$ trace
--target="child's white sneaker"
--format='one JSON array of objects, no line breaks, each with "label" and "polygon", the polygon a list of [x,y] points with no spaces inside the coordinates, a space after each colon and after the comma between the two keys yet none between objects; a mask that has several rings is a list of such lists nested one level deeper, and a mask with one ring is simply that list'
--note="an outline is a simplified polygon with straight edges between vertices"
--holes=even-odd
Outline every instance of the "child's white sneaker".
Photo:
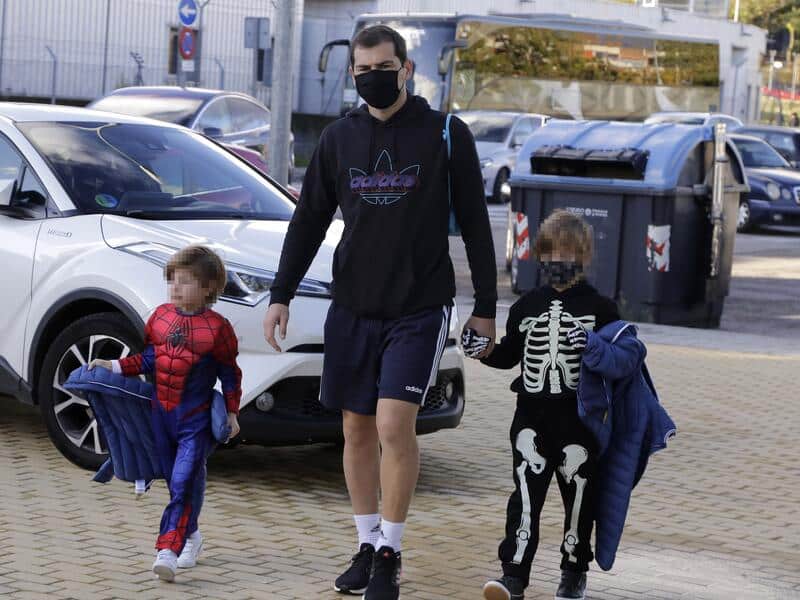
[{"label": "child's white sneaker", "polygon": [[202,550],[203,543],[203,539],[199,531],[195,531],[187,540],[182,551],[177,560],[177,566],[180,568],[191,568],[195,566]]},{"label": "child's white sneaker", "polygon": [[159,551],[152,568],[153,571],[160,580],[168,582],[173,582],[176,574],[178,564],[178,557],[173,551],[166,549]]}]

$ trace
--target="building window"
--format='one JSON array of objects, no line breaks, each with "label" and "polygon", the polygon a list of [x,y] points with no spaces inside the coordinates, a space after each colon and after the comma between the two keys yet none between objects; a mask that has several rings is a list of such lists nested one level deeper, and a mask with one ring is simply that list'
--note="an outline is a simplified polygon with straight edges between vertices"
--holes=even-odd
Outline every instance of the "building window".
[{"label": "building window", "polygon": [[169,32],[168,57],[168,75],[176,75],[178,70],[178,28],[174,27],[171,27]]}]

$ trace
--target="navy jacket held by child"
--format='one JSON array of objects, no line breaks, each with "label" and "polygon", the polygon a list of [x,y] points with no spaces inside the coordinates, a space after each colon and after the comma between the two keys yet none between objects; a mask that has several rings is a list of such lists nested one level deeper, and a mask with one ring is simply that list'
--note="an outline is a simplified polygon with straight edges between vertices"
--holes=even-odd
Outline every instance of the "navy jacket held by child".
[{"label": "navy jacket held by child", "polygon": [[[85,365],[71,372],[63,386],[79,396],[87,399],[97,420],[106,441],[110,457],[100,468],[92,480],[105,483],[115,477],[125,481],[163,479],[155,442],[151,418],[151,402],[155,402],[153,385],[136,377],[127,377],[100,367],[89,370]],[[227,411],[224,397],[215,390],[211,406],[211,426],[214,439],[224,444],[230,432],[227,422]]]},{"label": "navy jacket held by child", "polygon": [[632,491],[644,472],[650,455],[666,446],[667,439],[675,434],[675,424],[660,404],[650,376],[645,365],[646,347],[637,337],[635,325],[616,320],[596,332],[589,332],[587,346],[583,353],[580,378],[577,392],[579,417],[596,437],[601,455],[596,487],[596,508],[595,559],[602,569],[608,570],[612,567],[622,534]]}]

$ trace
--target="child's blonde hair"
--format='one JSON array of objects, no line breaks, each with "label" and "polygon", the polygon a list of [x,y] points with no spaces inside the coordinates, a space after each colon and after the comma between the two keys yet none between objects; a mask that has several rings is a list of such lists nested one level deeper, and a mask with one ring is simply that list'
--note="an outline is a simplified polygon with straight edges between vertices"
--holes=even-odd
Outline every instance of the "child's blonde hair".
[{"label": "child's blonde hair", "polygon": [[207,287],[211,290],[206,299],[206,304],[210,305],[216,302],[219,296],[223,291],[227,282],[227,274],[224,264],[219,256],[209,248],[201,245],[191,245],[182,249],[173,255],[165,267],[164,272],[167,281],[172,281],[175,271],[181,269],[187,270],[200,282],[203,287]]},{"label": "child's blonde hair", "polygon": [[545,255],[551,255],[556,249],[561,253],[572,252],[575,256],[577,262],[587,266],[591,261],[593,253],[593,228],[579,216],[566,210],[556,210],[542,222],[537,233],[534,248],[535,256],[540,259]]}]

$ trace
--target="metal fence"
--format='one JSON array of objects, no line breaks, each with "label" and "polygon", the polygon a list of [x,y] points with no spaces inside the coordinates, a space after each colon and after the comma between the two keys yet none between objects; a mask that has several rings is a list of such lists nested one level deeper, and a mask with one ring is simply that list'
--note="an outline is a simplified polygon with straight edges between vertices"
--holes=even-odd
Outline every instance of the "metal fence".
[{"label": "metal fence", "polygon": [[[175,84],[178,79],[180,61],[176,61],[178,22],[177,0],[0,0],[0,93],[3,97],[45,99],[54,95],[60,101],[86,102],[116,88],[141,82],[147,85]],[[252,93],[264,99],[268,94],[267,87],[254,80],[254,51],[244,49],[244,17],[272,17],[273,2],[261,0],[209,0],[202,13],[202,56],[198,83],[210,87],[219,87]],[[142,63],[140,68],[133,55],[138,55]]]}]

